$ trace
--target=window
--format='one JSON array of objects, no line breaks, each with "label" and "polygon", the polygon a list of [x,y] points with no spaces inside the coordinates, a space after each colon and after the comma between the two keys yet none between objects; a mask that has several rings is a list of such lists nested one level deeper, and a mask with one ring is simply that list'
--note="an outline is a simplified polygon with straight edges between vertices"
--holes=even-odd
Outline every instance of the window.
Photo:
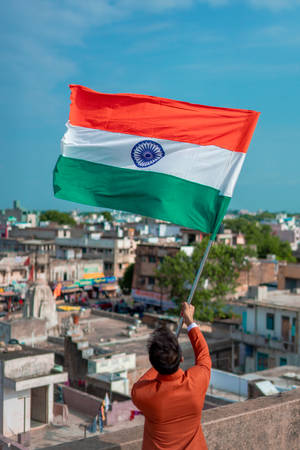
[{"label": "window", "polygon": [[291,335],[291,339],[293,343],[295,342],[296,330],[296,318],[293,318],[292,321]]},{"label": "window", "polygon": [[155,278],[153,277],[148,277],[149,286],[150,285],[154,285],[155,283]]},{"label": "window", "polygon": [[266,328],[269,330],[274,330],[274,314],[270,313],[267,313],[266,318]]},{"label": "window", "polygon": [[149,262],[154,263],[156,262],[156,260],[155,256],[151,255],[149,257]]},{"label": "window", "polygon": [[190,244],[194,242],[195,242],[196,238],[195,234],[188,234],[188,244]]},{"label": "window", "polygon": [[257,370],[264,370],[268,369],[268,361],[269,357],[268,354],[263,353],[259,352],[257,352]]},{"label": "window", "polygon": [[288,365],[287,364],[287,359],[282,357],[280,357],[280,366]]}]

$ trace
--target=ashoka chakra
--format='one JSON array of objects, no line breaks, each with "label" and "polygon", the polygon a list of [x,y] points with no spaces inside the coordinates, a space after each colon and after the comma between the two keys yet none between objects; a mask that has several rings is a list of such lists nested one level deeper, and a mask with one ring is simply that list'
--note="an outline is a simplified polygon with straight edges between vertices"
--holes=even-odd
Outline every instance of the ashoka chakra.
[{"label": "ashoka chakra", "polygon": [[131,156],[136,166],[142,168],[150,166],[158,162],[161,158],[165,156],[165,152],[160,144],[154,141],[150,140],[139,141],[132,149],[131,152]]}]

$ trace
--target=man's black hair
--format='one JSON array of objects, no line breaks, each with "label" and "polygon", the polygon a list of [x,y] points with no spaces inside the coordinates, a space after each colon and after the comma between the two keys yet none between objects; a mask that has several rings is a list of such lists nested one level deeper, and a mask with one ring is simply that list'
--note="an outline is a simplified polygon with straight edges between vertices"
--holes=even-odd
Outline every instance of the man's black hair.
[{"label": "man's black hair", "polygon": [[178,342],[178,340],[174,333],[168,328],[164,326],[157,329],[152,333],[148,342],[149,359],[153,367],[157,370],[159,374],[165,375],[169,375],[175,373],[178,369],[181,359],[182,355],[182,351]]}]

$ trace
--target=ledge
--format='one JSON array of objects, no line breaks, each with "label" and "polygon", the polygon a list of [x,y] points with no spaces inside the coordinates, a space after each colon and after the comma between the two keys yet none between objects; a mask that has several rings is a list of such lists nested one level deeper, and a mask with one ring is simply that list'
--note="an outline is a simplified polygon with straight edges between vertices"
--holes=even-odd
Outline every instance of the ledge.
[{"label": "ledge", "polygon": [[4,377],[4,383],[5,387],[10,389],[16,392],[28,389],[34,388],[51,384],[63,383],[68,380],[68,372],[59,372],[57,373],[52,373],[41,376],[36,377],[32,377],[17,379],[10,378],[8,377]]},{"label": "ledge", "polygon": [[[293,449],[300,448],[300,388],[274,396],[260,398],[230,405],[210,409],[203,412],[202,423],[204,432],[209,450],[221,450],[278,449]],[[87,450],[140,450],[142,445],[143,427],[141,426],[82,440],[58,445],[50,448],[68,450],[83,448]]]}]

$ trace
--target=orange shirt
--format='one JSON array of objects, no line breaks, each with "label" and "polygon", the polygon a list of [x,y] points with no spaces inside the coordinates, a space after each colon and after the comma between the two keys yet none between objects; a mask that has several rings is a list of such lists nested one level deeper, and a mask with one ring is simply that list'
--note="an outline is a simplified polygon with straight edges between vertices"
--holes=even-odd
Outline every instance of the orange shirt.
[{"label": "orange shirt", "polygon": [[186,371],[179,369],[173,375],[161,375],[153,368],[146,372],[134,385],[132,389],[132,399],[134,403],[145,416],[145,420],[143,444],[142,450],[181,450],[185,449],[192,450],[203,450],[207,448],[200,421],[206,392],[209,384],[211,363],[208,347],[203,335],[198,327],[194,327],[189,332],[189,337],[195,353],[195,365]]}]

